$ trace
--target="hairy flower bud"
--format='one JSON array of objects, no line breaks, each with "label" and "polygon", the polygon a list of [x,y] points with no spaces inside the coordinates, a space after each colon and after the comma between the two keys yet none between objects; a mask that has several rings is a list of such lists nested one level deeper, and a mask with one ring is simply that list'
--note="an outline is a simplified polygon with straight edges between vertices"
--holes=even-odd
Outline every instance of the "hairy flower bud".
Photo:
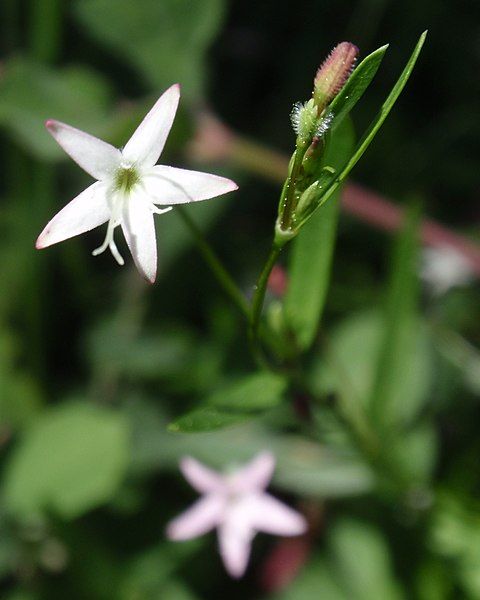
[{"label": "hairy flower bud", "polygon": [[305,103],[297,102],[294,106],[291,113],[291,120],[293,129],[297,135],[299,143],[309,143],[316,127],[317,127],[317,110],[312,98],[309,101]]},{"label": "hairy flower bud", "polygon": [[342,42],[334,48],[318,70],[314,82],[314,89],[313,98],[320,114],[323,110],[333,99],[341,89],[350,75],[354,67],[359,50],[356,46],[349,42]]}]

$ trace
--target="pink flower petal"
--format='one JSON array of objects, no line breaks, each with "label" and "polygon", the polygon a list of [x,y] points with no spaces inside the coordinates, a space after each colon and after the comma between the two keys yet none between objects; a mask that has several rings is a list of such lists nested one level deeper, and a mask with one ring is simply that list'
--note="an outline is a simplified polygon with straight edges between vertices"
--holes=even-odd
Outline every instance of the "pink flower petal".
[{"label": "pink flower petal", "polygon": [[48,120],[45,124],[47,129],[57,142],[72,159],[83,169],[93,177],[98,180],[102,180],[112,176],[121,163],[122,157],[121,152],[111,145],[80,130],[55,120]]},{"label": "pink flower petal", "polygon": [[170,205],[200,201],[218,196],[239,188],[234,182],[226,178],[202,172],[176,168],[162,165],[157,165],[144,173],[142,180],[146,192],[154,203],[161,205]]},{"label": "pink flower petal", "polygon": [[223,517],[225,505],[225,501],[223,497],[219,495],[211,494],[201,498],[192,506],[183,513],[171,521],[167,526],[167,537],[172,540],[184,540],[196,537],[202,535],[217,526],[221,521]]},{"label": "pink flower petal", "polygon": [[270,481],[275,467],[275,458],[273,454],[269,452],[262,452],[245,466],[237,470],[230,478],[230,484],[233,490],[238,493],[256,490],[262,490],[266,488]]},{"label": "pink flower petal", "polygon": [[251,549],[251,543],[255,533],[253,530],[245,526],[245,524],[237,522],[234,517],[230,516],[219,526],[218,531],[219,551],[223,562],[228,573],[234,578],[239,578],[243,576],[247,567]]},{"label": "pink flower petal", "polygon": [[125,146],[122,153],[125,159],[139,166],[148,168],[153,166],[157,161],[163,149],[174,120],[180,97],[180,86],[177,83],[168,89],[159,99],[143,120]]},{"label": "pink flower petal", "polygon": [[201,493],[206,493],[220,490],[224,485],[222,476],[213,470],[207,467],[191,457],[183,457],[180,463],[180,468],[184,476],[194,489]]},{"label": "pink flower petal", "polygon": [[249,517],[251,525],[256,530],[276,535],[287,536],[293,536],[303,534],[307,529],[307,523],[305,518],[299,513],[278,500],[269,494],[251,494],[248,499],[248,505]]},{"label": "pink flower petal", "polygon": [[36,249],[41,249],[88,231],[104,223],[109,219],[110,211],[107,198],[108,188],[106,184],[102,182],[96,182],[89,187],[76,197],[59,212],[54,217],[46,226],[38,238],[36,244]]},{"label": "pink flower petal", "polygon": [[130,193],[128,200],[125,204],[122,225],[122,229],[136,266],[140,272],[150,283],[154,283],[156,278],[157,264],[157,249],[154,219],[150,204],[144,196],[145,195],[138,193]]}]

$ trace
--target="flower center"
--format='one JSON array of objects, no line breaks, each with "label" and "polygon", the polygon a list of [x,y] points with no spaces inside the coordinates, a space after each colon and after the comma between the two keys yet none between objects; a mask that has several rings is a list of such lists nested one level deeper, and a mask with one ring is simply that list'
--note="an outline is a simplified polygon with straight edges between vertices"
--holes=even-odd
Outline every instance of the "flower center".
[{"label": "flower center", "polygon": [[137,171],[133,166],[119,168],[115,175],[115,190],[122,191],[128,193],[132,190],[135,185],[140,181],[140,177]]}]

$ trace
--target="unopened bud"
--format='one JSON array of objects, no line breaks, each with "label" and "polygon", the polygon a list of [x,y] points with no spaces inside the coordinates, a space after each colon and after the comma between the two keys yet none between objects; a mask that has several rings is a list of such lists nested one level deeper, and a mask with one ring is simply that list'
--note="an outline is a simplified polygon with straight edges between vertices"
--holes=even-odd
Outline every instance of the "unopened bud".
[{"label": "unopened bud", "polygon": [[290,115],[293,128],[297,135],[299,143],[305,143],[309,142],[317,125],[317,109],[313,99],[312,99],[305,103],[297,102],[294,106]]},{"label": "unopened bud", "polygon": [[300,198],[296,209],[295,220],[300,226],[322,203],[322,198],[326,190],[336,175],[336,171],[332,167],[328,166],[323,168],[318,180],[308,187]]},{"label": "unopened bud", "polygon": [[359,50],[355,45],[349,42],[342,42],[334,48],[318,70],[314,82],[314,101],[318,108],[319,115],[339,92],[352,72],[354,67]]}]

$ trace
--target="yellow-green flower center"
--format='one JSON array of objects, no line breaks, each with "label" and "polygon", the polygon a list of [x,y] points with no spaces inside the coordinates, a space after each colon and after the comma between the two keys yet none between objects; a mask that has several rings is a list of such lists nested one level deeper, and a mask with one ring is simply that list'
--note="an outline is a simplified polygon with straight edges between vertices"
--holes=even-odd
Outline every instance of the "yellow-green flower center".
[{"label": "yellow-green flower center", "polygon": [[125,167],[127,168],[122,168],[117,171],[115,177],[115,188],[128,193],[132,190],[134,186],[138,183],[140,178],[137,171],[134,167]]}]

